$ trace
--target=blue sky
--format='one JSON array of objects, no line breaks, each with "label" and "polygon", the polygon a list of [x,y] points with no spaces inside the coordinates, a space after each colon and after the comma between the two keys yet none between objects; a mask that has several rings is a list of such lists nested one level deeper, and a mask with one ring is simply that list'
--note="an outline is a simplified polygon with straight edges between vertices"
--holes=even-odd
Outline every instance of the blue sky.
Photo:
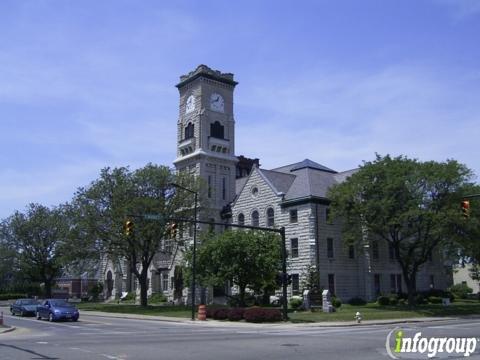
[{"label": "blue sky", "polygon": [[476,0],[225,1],[97,1],[1,0],[0,5],[0,144],[0,219],[34,201],[53,206],[69,200],[78,187],[86,185],[97,177],[101,168],[128,165],[136,169],[149,162],[171,165],[175,157],[176,123],[178,116],[178,92],[174,86],[181,76],[202,63],[224,72],[233,72],[239,84],[235,93],[236,153],[260,158],[262,166],[270,168],[309,158],[339,171],[356,167],[364,160],[372,160],[375,153],[398,155],[402,154],[422,160],[458,159],[480,175],[479,147],[480,131],[480,1]]}]

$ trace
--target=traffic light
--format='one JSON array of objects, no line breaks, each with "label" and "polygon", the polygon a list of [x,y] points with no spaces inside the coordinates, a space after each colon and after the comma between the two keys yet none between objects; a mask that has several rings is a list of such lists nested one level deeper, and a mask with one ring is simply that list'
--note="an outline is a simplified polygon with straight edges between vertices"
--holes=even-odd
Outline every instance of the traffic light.
[{"label": "traffic light", "polygon": [[129,236],[133,233],[134,225],[133,221],[129,220],[128,219],[125,223],[125,235],[127,236]]},{"label": "traffic light", "polygon": [[287,284],[290,285],[292,284],[292,276],[291,274],[287,274]]},{"label": "traffic light", "polygon": [[178,229],[178,224],[176,223],[170,223],[168,226],[168,228],[169,234],[171,238],[176,238],[177,233]]},{"label": "traffic light", "polygon": [[463,217],[465,218],[469,218],[470,214],[470,202],[467,200],[463,200],[461,203]]},{"label": "traffic light", "polygon": [[283,283],[283,274],[282,272],[278,272],[275,277],[275,281],[277,288],[281,287]]}]

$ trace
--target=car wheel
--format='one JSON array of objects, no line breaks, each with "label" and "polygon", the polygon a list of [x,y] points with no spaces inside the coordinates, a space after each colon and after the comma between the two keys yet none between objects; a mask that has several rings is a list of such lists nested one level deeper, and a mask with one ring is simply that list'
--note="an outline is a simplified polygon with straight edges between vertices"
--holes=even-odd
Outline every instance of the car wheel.
[{"label": "car wheel", "polygon": [[37,311],[36,316],[37,320],[41,320],[41,317],[40,312]]},{"label": "car wheel", "polygon": [[78,318],[73,318],[72,320],[73,322],[77,322],[78,320]]},{"label": "car wheel", "polygon": [[51,312],[48,317],[48,321],[53,322],[54,320],[53,314]]}]

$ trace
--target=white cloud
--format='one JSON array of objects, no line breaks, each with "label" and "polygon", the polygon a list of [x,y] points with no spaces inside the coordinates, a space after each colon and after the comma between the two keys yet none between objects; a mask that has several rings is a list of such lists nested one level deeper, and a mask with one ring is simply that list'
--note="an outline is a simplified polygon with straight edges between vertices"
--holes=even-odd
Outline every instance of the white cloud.
[{"label": "white cloud", "polygon": [[476,0],[433,0],[436,2],[447,6],[450,10],[453,17],[457,22],[466,18],[480,14],[480,1]]},{"label": "white cloud", "polygon": [[[345,170],[359,165],[362,160],[372,160],[375,153],[398,155],[403,154],[423,160],[432,160],[442,161],[448,158],[454,158],[466,164],[480,174],[477,156],[477,140],[480,136],[480,93],[473,91],[476,82],[474,78],[450,79],[442,76],[441,71],[413,66],[396,66],[369,72],[338,74],[329,70],[320,70],[313,74],[300,74],[291,78],[283,78],[281,82],[257,88],[252,95],[247,95],[237,103],[241,115],[237,114],[237,152],[260,158],[262,164],[269,168],[310,158],[338,170]],[[256,117],[256,113],[262,113],[261,123]],[[258,83],[269,84],[260,79]]]},{"label": "white cloud", "polygon": [[78,187],[87,185],[96,178],[97,178],[101,167],[101,162],[91,161],[86,161],[64,165],[60,165],[46,169],[35,170],[29,169],[25,171],[6,169],[0,170],[0,203],[2,203],[0,218],[6,217],[10,215],[16,210],[23,211],[25,207],[30,203],[40,203],[50,206],[56,205],[70,200]]}]

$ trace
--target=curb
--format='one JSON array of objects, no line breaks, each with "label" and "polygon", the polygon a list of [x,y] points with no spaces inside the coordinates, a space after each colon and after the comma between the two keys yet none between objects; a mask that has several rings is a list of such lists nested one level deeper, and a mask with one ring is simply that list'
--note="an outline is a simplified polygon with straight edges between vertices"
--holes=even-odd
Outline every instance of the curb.
[{"label": "curb", "polygon": [[13,331],[17,329],[16,328],[15,326],[10,326],[10,327],[6,329],[0,330],[0,334],[8,333]]},{"label": "curb", "polygon": [[105,318],[114,318],[136,320],[159,321],[167,322],[191,324],[226,327],[233,326],[247,326],[260,327],[264,326],[283,327],[335,327],[374,326],[398,324],[419,323],[428,322],[449,321],[462,319],[459,317],[432,318],[411,318],[403,319],[379,320],[366,320],[365,322],[359,323],[347,321],[343,322],[292,322],[260,323],[234,322],[222,321],[210,319],[206,321],[197,320],[193,321],[190,319],[170,317],[159,317],[148,315],[144,317],[137,317],[139,316],[117,313],[108,313],[83,311],[85,316],[93,316]]},{"label": "curb", "polygon": [[346,322],[345,323],[335,322],[327,323],[329,322],[319,322],[301,323],[303,322],[292,323],[292,325],[300,325],[314,327],[341,327],[374,326],[384,325],[417,323],[432,322],[446,321],[459,320],[459,318],[447,317],[449,318],[428,318],[424,319],[420,318],[416,319],[400,319],[394,320],[394,319],[381,322],[372,320],[371,322],[354,323]]}]

